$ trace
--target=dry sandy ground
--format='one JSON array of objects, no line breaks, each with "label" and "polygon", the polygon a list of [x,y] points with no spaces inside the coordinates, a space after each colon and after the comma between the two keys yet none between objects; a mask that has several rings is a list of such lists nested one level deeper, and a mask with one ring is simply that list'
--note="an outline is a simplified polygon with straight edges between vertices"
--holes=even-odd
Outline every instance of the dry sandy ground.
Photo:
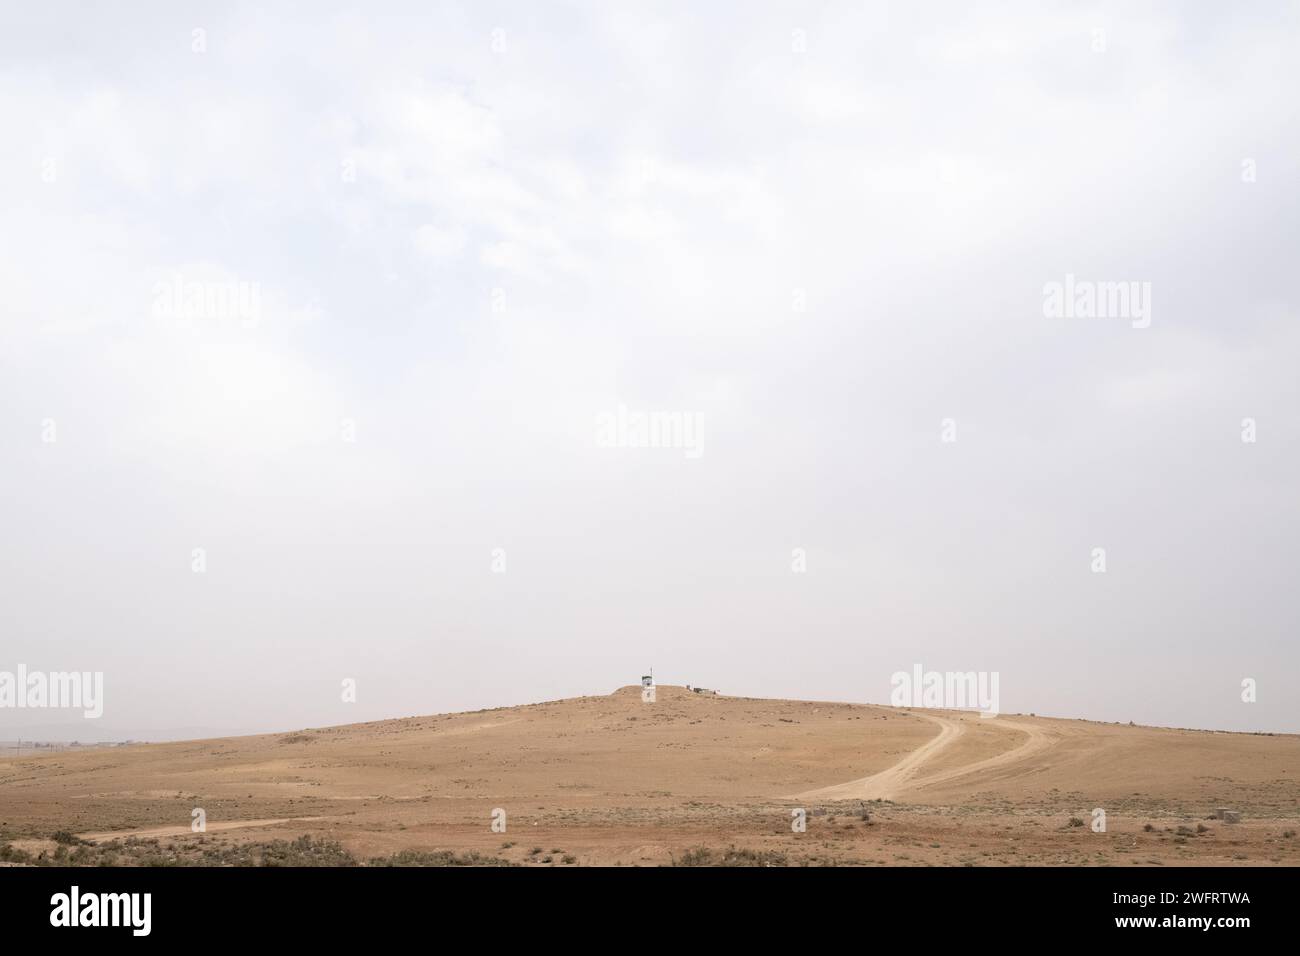
[{"label": "dry sandy ground", "polygon": [[[1182,864],[1300,864],[1300,737],[1175,730],[1009,715],[984,720],[973,714],[833,703],[695,696],[682,688],[660,686],[655,703],[642,703],[638,689],[520,707],[255,736],[0,759],[0,842],[34,855],[55,852],[54,832],[67,831],[102,844],[129,835],[156,840],[164,855],[195,840],[221,846],[309,836],[336,841],[361,860],[407,850],[469,852],[528,865],[669,864],[700,859],[700,847],[719,859],[797,864],[983,865],[1030,864],[1141,865]],[[207,835],[190,833],[191,810],[207,811]],[[1216,806],[1240,811],[1241,823],[1212,819]],[[505,810],[506,833],[492,831],[493,810]],[[806,832],[792,831],[792,812],[804,810]],[[1105,832],[1093,832],[1094,808],[1105,810]]]}]

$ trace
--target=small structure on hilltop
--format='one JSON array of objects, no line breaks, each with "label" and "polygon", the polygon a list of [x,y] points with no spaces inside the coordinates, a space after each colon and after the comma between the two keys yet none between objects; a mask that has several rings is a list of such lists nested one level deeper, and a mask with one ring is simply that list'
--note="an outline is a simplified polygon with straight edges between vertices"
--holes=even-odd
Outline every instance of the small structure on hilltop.
[{"label": "small structure on hilltop", "polygon": [[650,674],[641,676],[641,687],[649,687],[653,686],[653,668],[650,669]]},{"label": "small structure on hilltop", "polygon": [[697,694],[707,696],[717,696],[718,691],[714,689],[710,689],[699,687],[688,688]]}]

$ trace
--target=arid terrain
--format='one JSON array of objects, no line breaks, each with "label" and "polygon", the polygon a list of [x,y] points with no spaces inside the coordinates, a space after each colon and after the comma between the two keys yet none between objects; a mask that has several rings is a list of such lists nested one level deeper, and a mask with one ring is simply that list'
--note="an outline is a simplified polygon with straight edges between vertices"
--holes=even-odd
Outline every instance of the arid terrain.
[{"label": "arid terrain", "polygon": [[[532,705],[255,736],[0,758],[0,859],[12,863],[224,864],[481,863],[544,865],[854,864],[859,865],[1297,865],[1300,854],[1300,736],[1177,730],[1018,715],[981,719],[977,714],[837,703],[698,696],[681,687],[659,686],[654,703],[643,703],[638,689]],[[194,809],[204,810],[206,833],[190,830]],[[1236,812],[1238,822],[1218,818],[1218,807]],[[801,811],[807,827],[794,832]]]}]

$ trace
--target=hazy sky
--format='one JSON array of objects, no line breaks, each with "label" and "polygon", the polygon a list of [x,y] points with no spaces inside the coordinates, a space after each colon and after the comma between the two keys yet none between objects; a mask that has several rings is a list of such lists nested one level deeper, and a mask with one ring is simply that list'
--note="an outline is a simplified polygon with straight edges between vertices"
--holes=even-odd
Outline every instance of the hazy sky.
[{"label": "hazy sky", "polygon": [[[167,736],[322,725],[608,692],[645,672],[738,694],[885,702],[898,669],[998,671],[1002,711],[1244,730],[1300,731],[1300,410],[1297,254],[1300,250],[1300,5],[1276,4],[886,4],[70,4],[4,4],[0,46],[0,669],[103,671],[104,717],[0,709],[0,735]],[[1149,319],[1045,315],[1045,287],[1068,279],[1149,288]],[[694,435],[689,447],[641,448],[596,426],[640,413],[671,414]],[[1257,680],[1257,702],[1242,702],[1242,679]]]}]

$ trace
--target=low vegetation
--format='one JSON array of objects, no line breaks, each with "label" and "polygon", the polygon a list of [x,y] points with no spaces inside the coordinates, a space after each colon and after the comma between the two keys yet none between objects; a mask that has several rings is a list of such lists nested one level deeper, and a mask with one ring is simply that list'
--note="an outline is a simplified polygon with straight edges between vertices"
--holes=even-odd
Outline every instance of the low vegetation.
[{"label": "low vegetation", "polygon": [[0,862],[36,866],[247,867],[346,867],[367,866],[388,867],[507,866],[516,865],[500,857],[480,855],[476,850],[462,854],[447,850],[427,851],[408,849],[390,856],[359,860],[338,842],[302,836],[290,841],[281,840],[241,843],[203,838],[197,840],[167,841],[131,837],[99,843],[82,840],[62,831],[50,837],[55,845],[54,850],[29,851],[8,843],[0,843]]},{"label": "low vegetation", "polygon": [[674,866],[704,866],[768,867],[777,866],[783,867],[790,865],[787,855],[778,851],[759,851],[731,846],[724,851],[703,847],[688,850],[674,860]]}]

